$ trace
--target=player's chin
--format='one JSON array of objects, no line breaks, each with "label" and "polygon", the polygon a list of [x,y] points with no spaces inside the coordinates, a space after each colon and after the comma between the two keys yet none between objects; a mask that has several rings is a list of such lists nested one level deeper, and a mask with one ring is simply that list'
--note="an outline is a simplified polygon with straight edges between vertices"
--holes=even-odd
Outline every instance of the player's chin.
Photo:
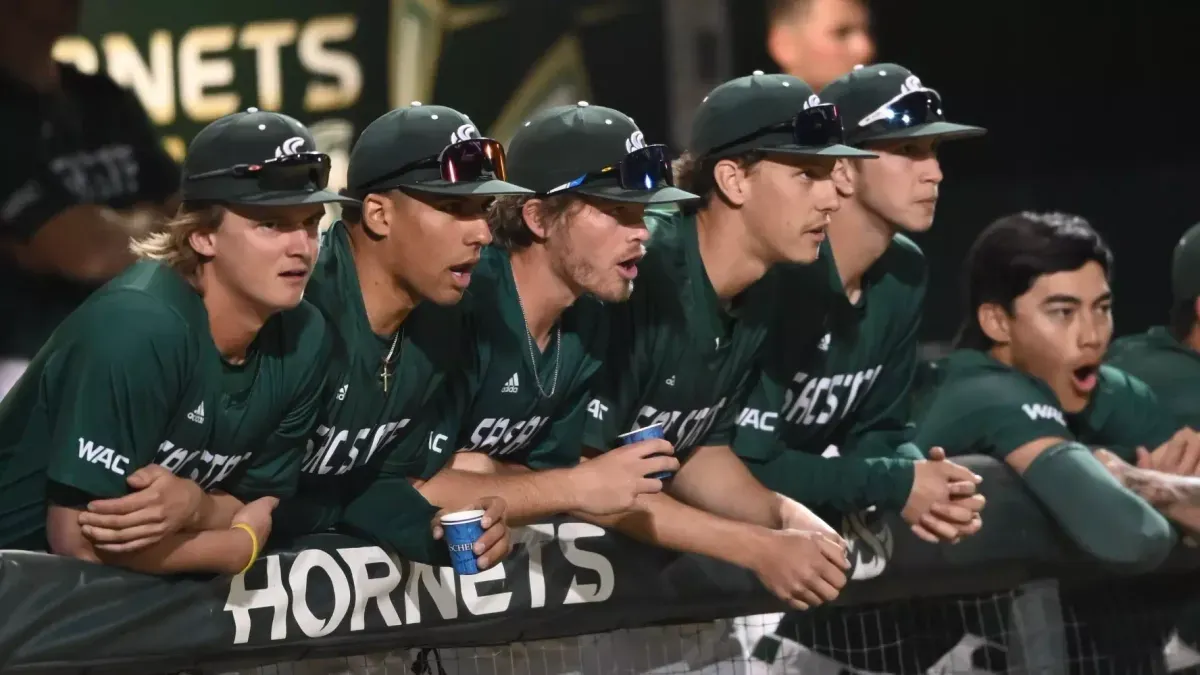
[{"label": "player's chin", "polygon": [[445,306],[451,306],[456,304],[461,301],[465,294],[467,288],[455,285],[446,285],[430,291],[424,294],[424,298],[438,305]]},{"label": "player's chin", "polygon": [[805,239],[794,243],[784,252],[783,258],[786,262],[804,264],[808,264],[816,261],[819,256],[820,248],[820,241],[815,242],[806,236]]},{"label": "player's chin", "polygon": [[588,294],[606,303],[614,303],[625,302],[631,297],[635,282],[621,277],[615,273],[612,278],[598,284],[591,284],[586,289]]}]

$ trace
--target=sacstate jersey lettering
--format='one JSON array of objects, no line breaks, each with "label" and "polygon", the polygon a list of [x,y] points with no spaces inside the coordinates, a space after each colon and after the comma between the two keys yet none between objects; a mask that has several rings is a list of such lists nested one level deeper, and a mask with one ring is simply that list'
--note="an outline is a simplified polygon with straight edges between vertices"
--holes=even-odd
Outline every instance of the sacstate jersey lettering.
[{"label": "sacstate jersey lettering", "polygon": [[710,429],[727,402],[725,397],[712,406],[688,411],[676,411],[660,410],[648,405],[641,407],[635,419],[635,425],[630,431],[657,424],[662,424],[665,436],[678,449],[688,449],[694,446]]},{"label": "sacstate jersey lettering", "polygon": [[[219,484],[232,473],[237,466],[251,457],[252,453],[237,455],[214,454],[207,450],[191,450],[177,446],[170,441],[164,441],[158,448],[154,462],[176,475],[190,479],[206,490]],[[192,470],[187,471],[190,465]]]},{"label": "sacstate jersey lettering", "polygon": [[[807,426],[828,424],[843,419],[870,390],[881,371],[883,366],[876,366],[869,369],[852,373],[812,378],[804,372],[797,372],[785,395],[784,403],[779,416],[787,423]],[[742,420],[746,416],[743,410]]]},{"label": "sacstate jersey lettering", "polygon": [[406,418],[398,422],[391,422],[375,427],[368,427],[355,431],[322,425],[318,426],[313,437],[307,441],[306,452],[302,465],[302,472],[317,475],[341,475],[358,466],[365,465],[379,448],[390,442],[410,423],[411,419]]},{"label": "sacstate jersey lettering", "polygon": [[549,421],[549,416],[534,416],[527,420],[512,420],[508,418],[483,418],[470,435],[469,444],[460,450],[484,452],[493,456],[505,456],[524,448],[541,430]]},{"label": "sacstate jersey lettering", "polygon": [[1057,408],[1051,405],[1040,403],[1028,403],[1022,405],[1022,410],[1031,420],[1036,421],[1040,419],[1056,421],[1064,426],[1067,426],[1063,413]]}]

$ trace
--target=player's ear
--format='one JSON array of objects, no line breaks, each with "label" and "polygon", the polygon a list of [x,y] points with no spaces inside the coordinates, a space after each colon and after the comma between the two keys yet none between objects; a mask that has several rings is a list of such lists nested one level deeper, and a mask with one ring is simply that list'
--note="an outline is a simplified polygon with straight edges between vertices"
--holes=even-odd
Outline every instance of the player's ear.
[{"label": "player's ear", "polygon": [[998,304],[992,303],[984,303],[977,308],[976,318],[983,333],[993,342],[1002,345],[1011,343],[1011,317],[1006,308]]},{"label": "player's ear", "polygon": [[734,206],[742,206],[747,201],[749,194],[748,174],[751,169],[732,159],[722,159],[713,166],[713,178],[715,186],[729,203]]},{"label": "player's ear", "polygon": [[[192,231],[188,236],[187,243],[196,253],[205,258],[210,258],[214,257],[216,250],[216,233],[221,223],[219,220],[216,227],[204,226],[198,228]],[[225,209],[221,207],[221,221],[224,221],[229,212]]]},{"label": "player's ear", "polygon": [[533,233],[538,240],[545,240],[548,234],[549,224],[545,211],[546,202],[541,199],[534,198],[526,200],[521,209],[521,214],[524,222],[529,231]]},{"label": "player's ear", "polygon": [[389,234],[391,225],[395,218],[395,204],[387,195],[372,193],[365,196],[362,201],[361,214],[361,220],[364,230],[375,238],[384,238]]},{"label": "player's ear", "polygon": [[854,182],[858,167],[854,164],[854,160],[847,158],[841,158],[836,163],[832,172],[832,178],[839,197],[844,199],[852,197],[855,193]]}]

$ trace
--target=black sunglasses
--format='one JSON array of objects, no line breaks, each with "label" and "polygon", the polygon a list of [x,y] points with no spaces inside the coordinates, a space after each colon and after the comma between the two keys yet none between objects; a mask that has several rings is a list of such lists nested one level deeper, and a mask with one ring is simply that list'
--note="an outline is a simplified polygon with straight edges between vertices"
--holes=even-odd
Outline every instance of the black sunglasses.
[{"label": "black sunglasses", "polygon": [[843,143],[843,130],[839,113],[834,104],[819,104],[799,111],[790,121],[765,127],[714,148],[707,153],[710,156],[759,137],[778,132],[790,132],[792,144],[803,147],[825,147]]},{"label": "black sunglasses", "polygon": [[940,95],[936,91],[927,89],[902,94],[884,104],[862,119],[854,130],[852,136],[857,137],[868,137],[896,131],[931,123],[945,121]]},{"label": "black sunglasses", "polygon": [[414,161],[369,182],[362,190],[369,191],[380,191],[393,189],[409,183],[396,181],[402,176],[422,169],[438,167],[440,179],[452,184],[478,181],[490,179],[507,180],[506,153],[500,142],[486,138],[477,138],[457,142],[447,146],[436,155]]},{"label": "black sunglasses", "polygon": [[191,181],[222,177],[249,178],[255,179],[262,191],[322,190],[327,187],[330,173],[330,156],[319,152],[303,152],[303,153],[283,155],[252,164],[239,164],[190,176],[186,179]]},{"label": "black sunglasses", "polygon": [[602,181],[609,184],[615,180],[621,189],[647,191],[674,186],[674,180],[670,165],[669,151],[666,145],[656,144],[637,149],[627,154],[618,164],[585,174],[544,193],[549,195],[574,189],[586,184]]}]

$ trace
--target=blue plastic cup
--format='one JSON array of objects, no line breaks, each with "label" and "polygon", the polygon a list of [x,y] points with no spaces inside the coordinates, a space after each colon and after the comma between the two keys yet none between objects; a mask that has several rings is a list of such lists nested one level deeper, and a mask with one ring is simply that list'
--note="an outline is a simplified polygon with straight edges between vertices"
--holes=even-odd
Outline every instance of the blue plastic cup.
[{"label": "blue plastic cup", "polygon": [[[618,436],[618,441],[621,446],[629,445],[638,442],[651,439],[664,439],[665,435],[661,423],[656,423]],[[646,477],[661,480],[666,480],[674,476],[674,471],[665,471],[647,475]],[[658,453],[650,456],[664,456],[664,453]]]},{"label": "blue plastic cup", "polygon": [[444,533],[444,537],[449,548],[453,568],[459,575],[471,575],[479,573],[473,546],[483,533],[481,522],[485,512],[481,510],[470,510],[446,514],[440,518]]}]

